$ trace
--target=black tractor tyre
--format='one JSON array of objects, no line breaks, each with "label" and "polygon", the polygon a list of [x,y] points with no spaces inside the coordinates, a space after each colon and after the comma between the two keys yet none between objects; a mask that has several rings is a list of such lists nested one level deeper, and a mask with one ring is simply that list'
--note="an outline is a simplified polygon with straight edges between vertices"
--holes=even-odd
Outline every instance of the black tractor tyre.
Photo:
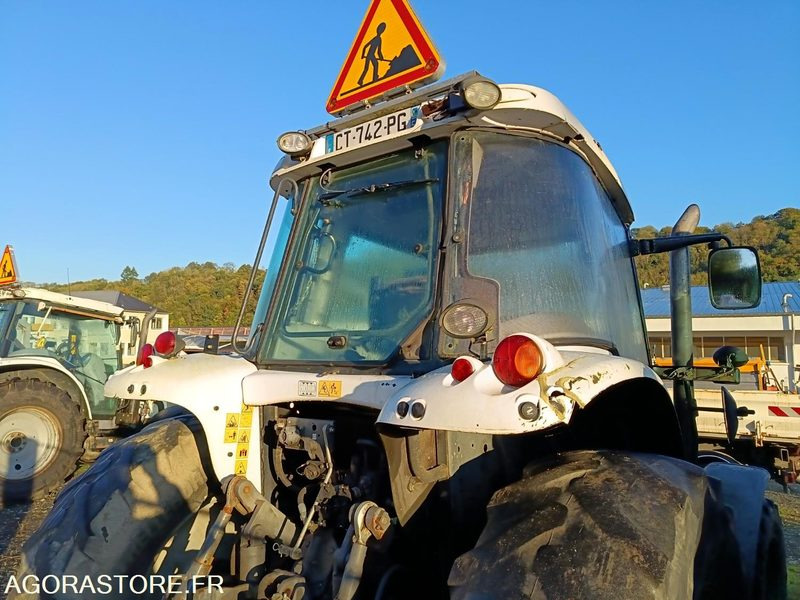
[{"label": "black tractor tyre", "polygon": [[[110,446],[88,470],[69,483],[57,498],[50,514],[24,546],[17,579],[30,575],[76,576],[80,582],[87,578],[97,582],[104,576],[147,574],[155,556],[178,526],[198,511],[219,487],[210,466],[207,446],[201,426],[191,414],[156,421],[136,434]],[[54,594],[10,594],[9,599],[26,600],[108,598],[99,591],[96,595],[86,591],[76,596],[68,590]],[[114,598],[145,598],[128,590],[118,595],[115,588]]]},{"label": "black tractor tyre", "polygon": [[770,499],[765,499],[763,506],[759,530],[759,540],[757,549],[754,576],[753,599],[758,600],[780,600],[787,597],[787,586],[786,555],[782,524],[777,507]]},{"label": "black tractor tyre", "polygon": [[528,466],[523,479],[496,492],[487,507],[487,523],[475,547],[455,561],[448,580],[452,598],[466,600],[510,598],[619,600],[631,598],[643,599],[739,598],[745,588],[739,551],[728,511],[720,504],[715,485],[698,466],[663,456],[605,451],[577,451],[556,455]]},{"label": "black tractor tyre", "polygon": [[[35,500],[45,495],[54,488],[62,484],[76,470],[78,461],[84,451],[84,442],[87,436],[85,415],[69,393],[51,382],[25,376],[0,380],[0,452],[5,453],[6,473],[0,473],[0,506],[13,503]],[[45,456],[36,458],[37,452],[42,450],[41,445],[45,446]],[[30,426],[32,421],[38,424],[32,430]],[[28,472],[15,475],[15,470]]]}]

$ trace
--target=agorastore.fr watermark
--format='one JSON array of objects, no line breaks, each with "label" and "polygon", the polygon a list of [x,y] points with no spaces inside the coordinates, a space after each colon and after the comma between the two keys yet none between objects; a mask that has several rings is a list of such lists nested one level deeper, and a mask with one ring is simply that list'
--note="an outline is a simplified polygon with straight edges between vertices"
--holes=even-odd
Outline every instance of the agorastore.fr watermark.
[{"label": "agorastore.fr watermark", "polygon": [[22,576],[11,575],[6,578],[0,578],[0,588],[7,596],[12,593],[23,594],[72,595],[79,597],[86,595],[106,595],[112,598],[119,597],[129,597],[133,595],[169,595],[177,597],[205,589],[209,592],[222,592],[222,577],[217,575],[197,576],[188,579],[180,575],[103,575],[78,577],[73,575],[50,575],[40,576],[29,574]]}]

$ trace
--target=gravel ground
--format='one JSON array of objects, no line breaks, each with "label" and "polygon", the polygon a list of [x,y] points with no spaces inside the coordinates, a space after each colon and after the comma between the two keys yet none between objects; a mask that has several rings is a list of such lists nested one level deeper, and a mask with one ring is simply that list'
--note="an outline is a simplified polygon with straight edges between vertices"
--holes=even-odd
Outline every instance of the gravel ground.
[{"label": "gravel ground", "polygon": [[4,600],[6,596],[3,592],[8,576],[13,574],[18,566],[21,549],[25,541],[38,527],[41,522],[51,509],[57,492],[53,491],[49,496],[29,504],[11,505],[0,509],[0,600]]},{"label": "gravel ground", "polygon": [[[30,504],[9,506],[0,509],[0,600],[6,600],[2,590],[7,577],[15,572],[18,565],[21,548],[25,541],[37,528],[52,507],[57,491],[53,491],[49,496]],[[800,485],[791,486],[790,494],[783,492],[778,484],[771,483],[767,496],[777,504],[783,521],[789,572],[789,598],[800,600]]]}]

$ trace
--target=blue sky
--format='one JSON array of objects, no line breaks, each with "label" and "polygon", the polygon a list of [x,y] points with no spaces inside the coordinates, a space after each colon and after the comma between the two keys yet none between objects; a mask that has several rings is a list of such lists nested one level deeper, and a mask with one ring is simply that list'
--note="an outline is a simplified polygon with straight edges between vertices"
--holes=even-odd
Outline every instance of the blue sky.
[{"label": "blue sky", "polygon": [[[88,1],[56,2],[0,0],[0,244],[13,243],[21,276],[28,281],[64,281],[100,277],[116,279],[125,265],[134,265],[141,275],[193,261],[251,262],[271,196],[266,179],[279,156],[274,139],[285,130],[310,128],[326,120],[325,101],[369,1],[365,0],[278,2]],[[621,176],[637,216],[636,225],[673,223],[688,202],[701,204],[704,225],[744,221],[789,206],[800,206],[800,116],[800,4],[794,0],[677,2],[479,1],[412,0],[412,5],[447,62],[446,78],[474,68],[500,82],[532,83],[558,94],[601,143]]]}]

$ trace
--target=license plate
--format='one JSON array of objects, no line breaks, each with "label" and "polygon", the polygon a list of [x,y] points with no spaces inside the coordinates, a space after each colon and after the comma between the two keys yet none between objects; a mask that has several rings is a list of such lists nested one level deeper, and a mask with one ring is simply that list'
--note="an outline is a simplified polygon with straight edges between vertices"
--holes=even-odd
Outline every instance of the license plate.
[{"label": "license plate", "polygon": [[340,132],[328,134],[326,138],[326,153],[330,153],[347,150],[373,142],[394,137],[401,135],[421,126],[420,113],[420,107],[412,107],[351,127]]}]

